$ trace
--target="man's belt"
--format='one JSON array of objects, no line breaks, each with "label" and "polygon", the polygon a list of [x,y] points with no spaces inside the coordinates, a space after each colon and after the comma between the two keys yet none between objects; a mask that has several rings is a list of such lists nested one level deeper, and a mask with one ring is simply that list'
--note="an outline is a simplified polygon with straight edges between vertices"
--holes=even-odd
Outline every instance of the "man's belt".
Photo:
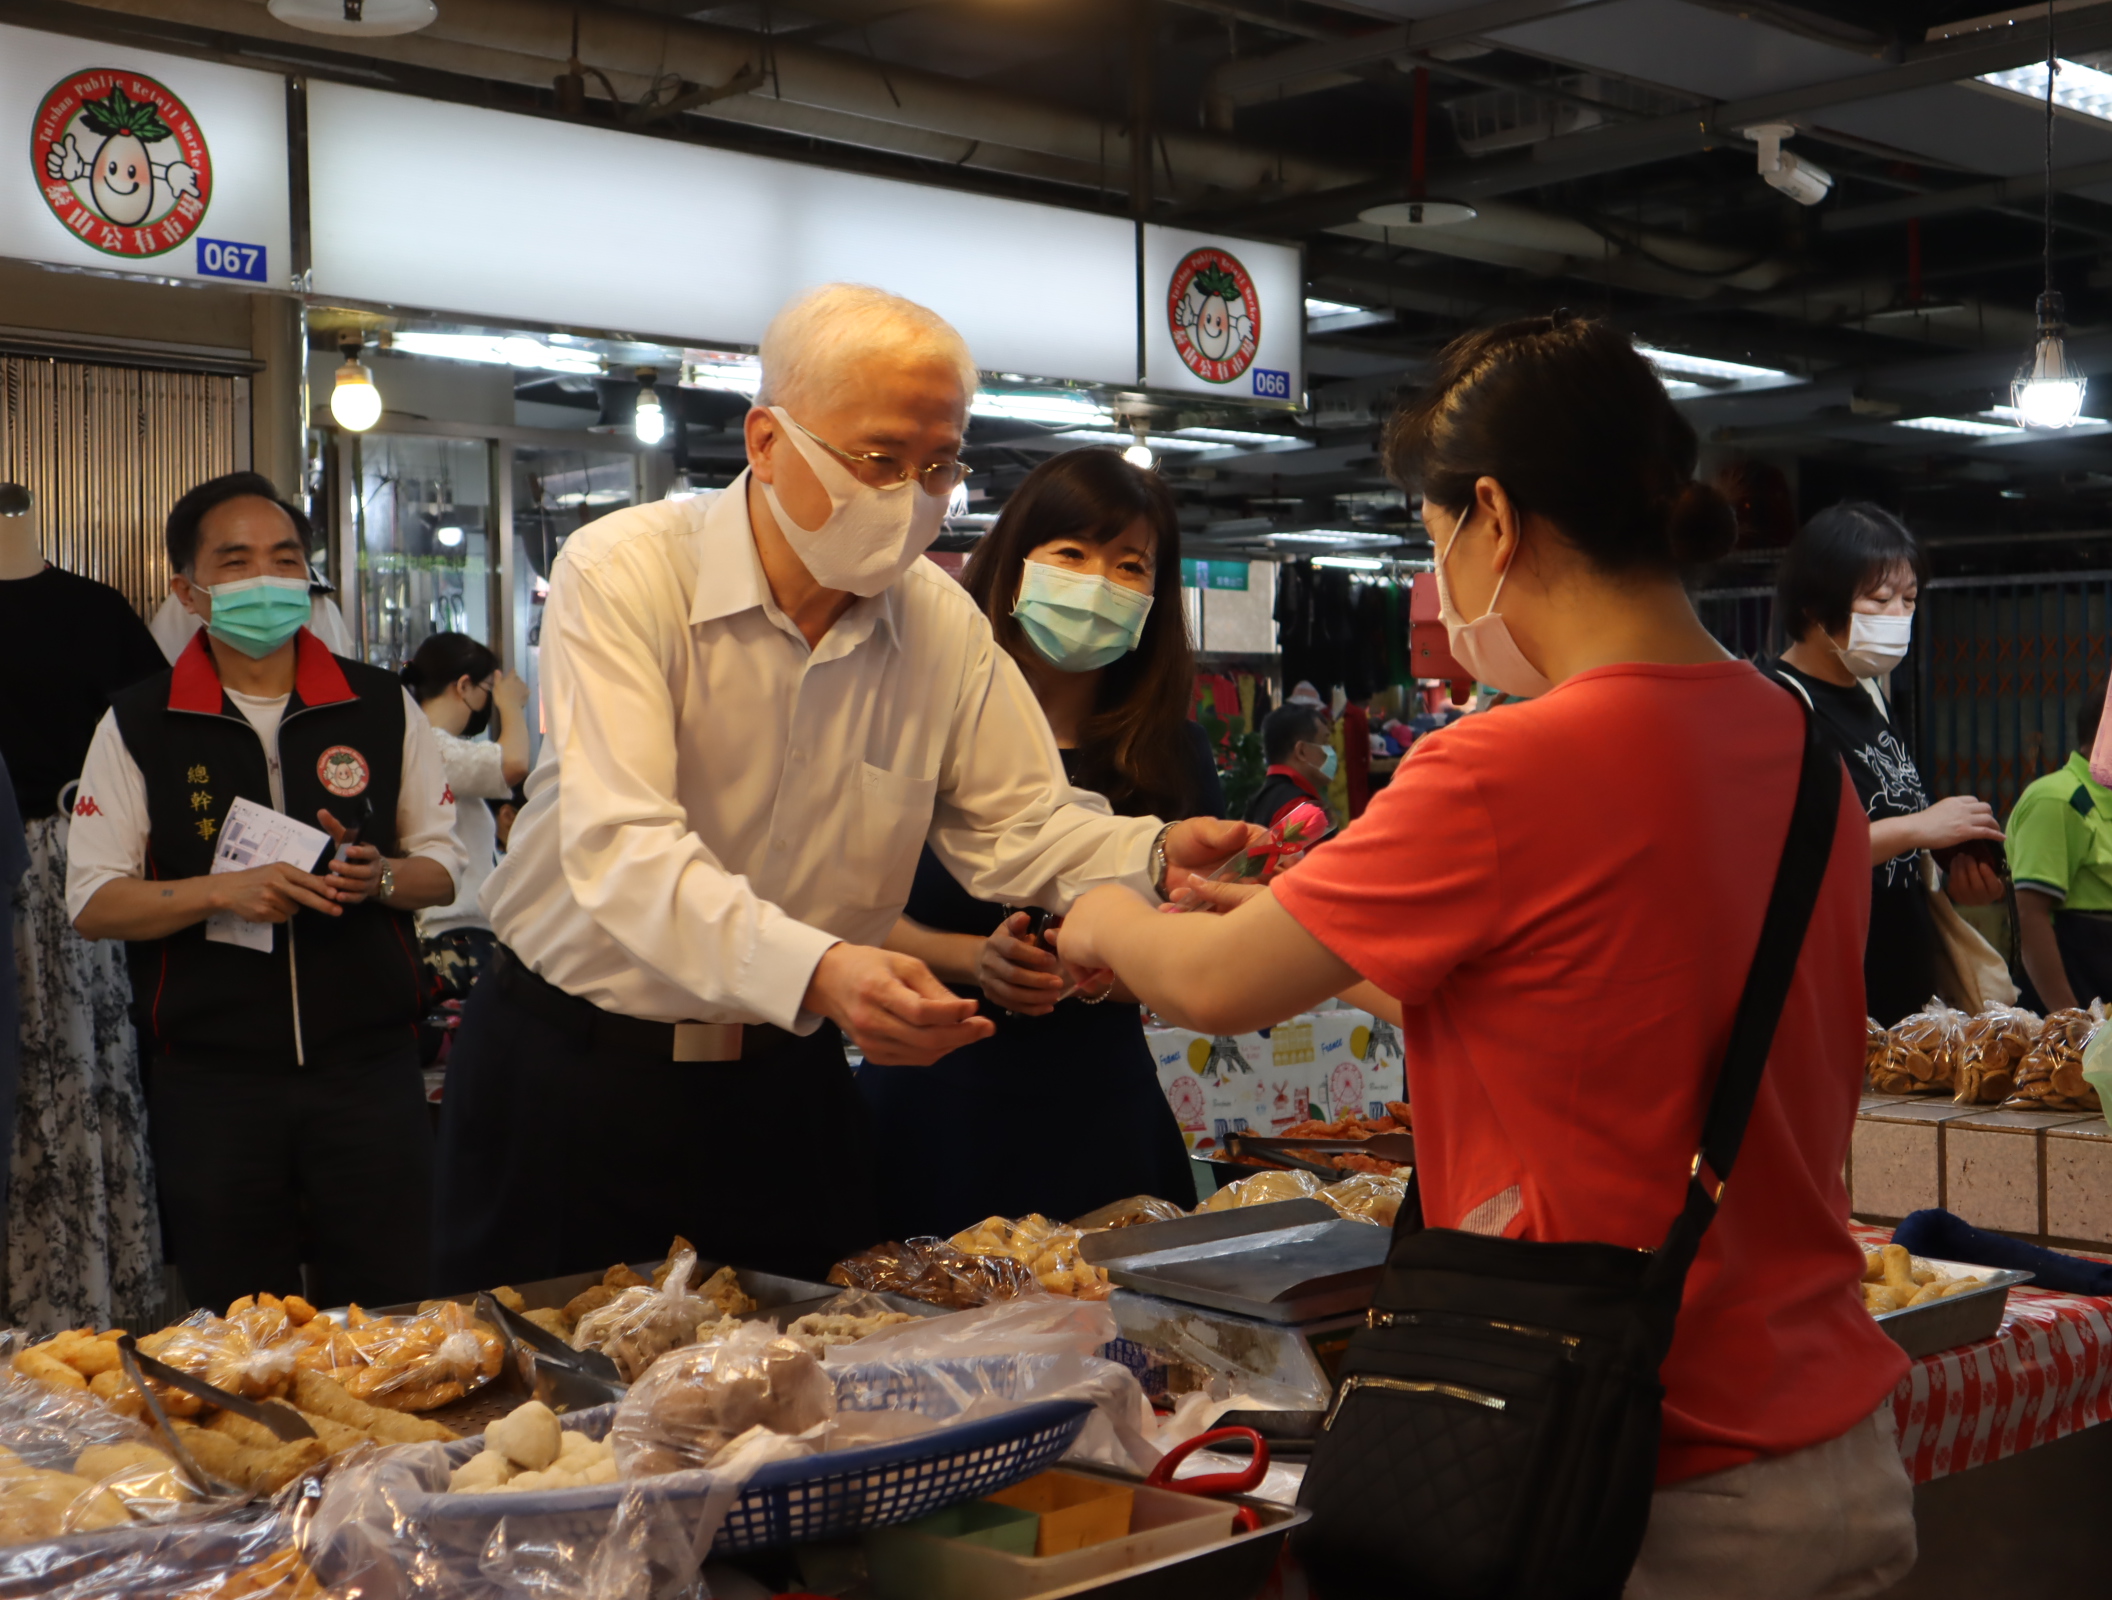
[{"label": "man's belt", "polygon": [[528,1013],[566,1032],[583,1046],[617,1050],[659,1060],[683,1062],[726,1062],[766,1058],[790,1046],[801,1037],[769,1024],[658,1023],[615,1013],[567,993],[533,972],[504,944],[497,946],[490,977],[506,997]]}]

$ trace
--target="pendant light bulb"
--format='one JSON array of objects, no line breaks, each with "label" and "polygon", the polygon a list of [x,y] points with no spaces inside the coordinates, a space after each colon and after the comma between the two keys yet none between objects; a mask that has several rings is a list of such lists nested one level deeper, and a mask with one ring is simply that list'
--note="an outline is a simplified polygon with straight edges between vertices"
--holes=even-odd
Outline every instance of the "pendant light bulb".
[{"label": "pendant light bulb", "polygon": [[634,415],[634,432],[639,441],[648,445],[658,445],[666,435],[667,424],[665,410],[655,388],[657,374],[654,369],[644,368],[638,374],[640,389]]},{"label": "pendant light bulb", "polygon": [[2047,70],[2045,107],[2043,228],[2044,284],[2036,304],[2037,326],[2033,352],[2012,384],[2012,401],[2021,422],[2028,429],[2061,429],[2072,425],[2081,417],[2086,385],[2082,376],[2069,362],[2065,347],[2065,309],[2062,295],[2053,288],[2054,88],[2058,65],[2054,39],[2054,6],[2047,0]]},{"label": "pendant light bulb", "polygon": [[1155,463],[1155,456],[1149,446],[1140,439],[1125,449],[1122,454],[1124,461],[1140,470],[1150,471]]},{"label": "pendant light bulb", "polygon": [[337,370],[330,405],[332,417],[339,426],[351,432],[366,432],[377,423],[383,411],[383,402],[370,372],[358,359],[361,347],[358,342],[348,341],[341,346],[345,358],[344,364]]},{"label": "pendant light bulb", "polygon": [[2035,429],[2060,429],[2074,425],[2082,413],[2086,385],[2084,379],[2069,362],[2065,348],[2062,298],[2056,291],[2040,295],[2037,308],[2039,325],[2033,353],[2012,385],[2012,402],[2024,427]]}]

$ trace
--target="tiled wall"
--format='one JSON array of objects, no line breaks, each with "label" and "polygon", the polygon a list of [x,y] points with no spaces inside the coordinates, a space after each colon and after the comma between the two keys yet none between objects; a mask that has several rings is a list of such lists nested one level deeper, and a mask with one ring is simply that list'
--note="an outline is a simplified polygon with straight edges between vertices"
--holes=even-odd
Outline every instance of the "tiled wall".
[{"label": "tiled wall", "polygon": [[2112,1129],[2099,1114],[2024,1112],[1958,1105],[1947,1099],[1871,1095],[1864,1098],[1854,1133],[1847,1175],[1853,1212],[1861,1219],[1892,1223],[1915,1209],[1940,1205],[1973,1224],[2057,1245],[2112,1246]]}]

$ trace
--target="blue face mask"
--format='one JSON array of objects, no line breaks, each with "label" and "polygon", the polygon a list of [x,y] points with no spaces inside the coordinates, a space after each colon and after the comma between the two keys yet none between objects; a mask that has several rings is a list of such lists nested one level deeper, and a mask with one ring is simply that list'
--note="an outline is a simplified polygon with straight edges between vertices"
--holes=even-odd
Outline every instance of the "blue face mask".
[{"label": "blue face mask", "polygon": [[1101,577],[1030,561],[1024,564],[1020,594],[1012,613],[1039,654],[1060,670],[1080,672],[1103,668],[1136,647],[1154,599]]},{"label": "blue face mask", "polygon": [[270,655],[286,644],[310,618],[312,605],[307,579],[260,576],[209,586],[195,586],[212,598],[207,630],[209,634],[256,660]]},{"label": "blue face mask", "polygon": [[1337,751],[1330,745],[1325,748],[1321,768],[1321,777],[1323,782],[1332,782],[1338,770],[1339,763]]}]

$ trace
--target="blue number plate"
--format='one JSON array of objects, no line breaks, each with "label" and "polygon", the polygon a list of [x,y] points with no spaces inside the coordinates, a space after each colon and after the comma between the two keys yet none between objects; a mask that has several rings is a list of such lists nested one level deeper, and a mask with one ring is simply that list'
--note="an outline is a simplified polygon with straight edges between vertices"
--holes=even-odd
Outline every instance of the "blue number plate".
[{"label": "blue number plate", "polygon": [[1257,368],[1253,372],[1253,392],[1256,397],[1274,399],[1291,399],[1289,373],[1282,371]]},{"label": "blue number plate", "polygon": [[266,281],[266,247],[232,242],[201,238],[197,242],[197,270],[202,274],[262,283]]}]

